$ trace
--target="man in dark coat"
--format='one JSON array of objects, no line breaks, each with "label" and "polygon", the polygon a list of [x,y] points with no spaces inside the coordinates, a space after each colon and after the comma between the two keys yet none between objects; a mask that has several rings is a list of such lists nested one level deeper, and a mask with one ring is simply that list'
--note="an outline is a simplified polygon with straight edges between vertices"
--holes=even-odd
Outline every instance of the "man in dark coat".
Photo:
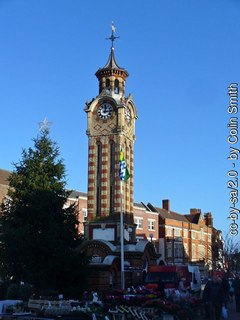
[{"label": "man in dark coat", "polygon": [[221,278],[214,276],[211,282],[210,280],[205,287],[203,294],[203,298],[204,302],[207,306],[207,309],[209,313],[209,319],[214,320],[220,320],[221,318],[221,312],[222,306],[224,302],[224,297],[222,289],[221,280]]},{"label": "man in dark coat", "polygon": [[161,279],[160,277],[158,280],[158,285],[157,289],[160,293],[160,295],[161,299],[165,299],[165,286],[162,280]]},{"label": "man in dark coat", "polygon": [[240,313],[240,280],[238,275],[237,275],[233,282],[232,287],[233,285],[235,298],[236,306],[236,312]]},{"label": "man in dark coat", "polygon": [[227,308],[229,300],[229,294],[230,286],[228,281],[226,277],[224,276],[222,280],[222,285],[221,283],[222,288],[222,292],[224,301],[222,302],[224,302],[224,306]]}]

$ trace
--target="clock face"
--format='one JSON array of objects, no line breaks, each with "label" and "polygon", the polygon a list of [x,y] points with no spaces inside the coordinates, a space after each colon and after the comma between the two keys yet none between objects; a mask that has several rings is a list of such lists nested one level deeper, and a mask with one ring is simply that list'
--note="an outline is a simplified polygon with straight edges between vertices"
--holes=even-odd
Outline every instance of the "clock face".
[{"label": "clock face", "polygon": [[107,119],[111,116],[113,112],[113,108],[111,104],[107,103],[102,103],[104,104],[100,105],[97,111],[98,116],[102,119]]},{"label": "clock face", "polygon": [[129,107],[125,108],[125,118],[127,122],[130,122],[131,118],[131,113],[129,108],[127,108]]}]

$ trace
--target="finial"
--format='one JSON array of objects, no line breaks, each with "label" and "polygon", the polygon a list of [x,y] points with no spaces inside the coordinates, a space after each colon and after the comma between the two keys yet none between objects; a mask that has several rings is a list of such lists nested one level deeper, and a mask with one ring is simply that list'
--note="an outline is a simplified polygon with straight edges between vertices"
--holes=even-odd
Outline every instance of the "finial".
[{"label": "finial", "polygon": [[46,133],[49,134],[50,130],[50,126],[52,123],[48,121],[49,120],[45,117],[43,121],[41,122],[39,122],[39,132],[42,134]]},{"label": "finial", "polygon": [[117,37],[114,35],[116,31],[116,28],[113,21],[112,22],[111,28],[112,32],[112,33],[110,37],[106,38],[106,39],[111,41],[112,42],[111,49],[115,48],[113,46],[113,44],[115,40],[116,39],[120,37]]}]

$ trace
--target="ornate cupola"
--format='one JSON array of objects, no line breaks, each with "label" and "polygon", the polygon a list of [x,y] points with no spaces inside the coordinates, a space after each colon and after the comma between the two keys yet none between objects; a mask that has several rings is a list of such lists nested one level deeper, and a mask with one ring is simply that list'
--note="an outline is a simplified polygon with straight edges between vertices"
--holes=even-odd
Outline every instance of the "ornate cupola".
[{"label": "ornate cupola", "polygon": [[[119,215],[123,210],[125,221],[129,221],[128,225],[133,224],[133,175],[134,171],[133,156],[133,150],[135,138],[135,121],[137,118],[136,109],[131,95],[125,97],[125,81],[129,75],[126,69],[120,67],[116,62],[113,45],[116,38],[115,33],[115,27],[112,25],[112,34],[108,39],[112,41],[109,58],[105,66],[99,69],[95,74],[99,82],[99,94],[90,102],[86,102],[85,112],[87,113],[87,118],[88,124],[87,131],[89,147],[88,162],[88,223],[85,224],[85,234],[88,239],[96,239],[100,237],[113,241],[118,241],[119,237]],[[131,175],[127,182],[123,184],[122,190],[119,175],[119,166],[120,148],[124,152],[126,165]],[[103,229],[99,230],[99,222]]]},{"label": "ornate cupola", "polygon": [[[110,54],[106,65],[98,70],[95,75],[96,75],[99,81],[99,94],[105,95],[109,95],[117,99],[124,97],[125,91],[125,81],[129,74],[128,73],[126,69],[119,67],[117,63],[115,57],[114,52],[113,41]],[[111,35],[110,39],[116,39],[116,38],[112,32],[112,36]]]}]

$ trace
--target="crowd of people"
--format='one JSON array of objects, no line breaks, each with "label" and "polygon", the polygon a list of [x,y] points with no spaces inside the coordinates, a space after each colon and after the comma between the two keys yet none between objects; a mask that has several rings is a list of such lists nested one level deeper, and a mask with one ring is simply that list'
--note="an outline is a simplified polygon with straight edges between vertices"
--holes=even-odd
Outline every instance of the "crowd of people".
[{"label": "crowd of people", "polygon": [[222,277],[215,276],[210,280],[208,280],[203,291],[203,295],[202,298],[204,303],[205,311],[205,319],[215,320],[226,319],[228,318],[228,304],[233,302],[235,298],[236,309],[236,313],[240,313],[240,280],[238,275],[233,279],[227,279],[226,277],[220,278]]}]

